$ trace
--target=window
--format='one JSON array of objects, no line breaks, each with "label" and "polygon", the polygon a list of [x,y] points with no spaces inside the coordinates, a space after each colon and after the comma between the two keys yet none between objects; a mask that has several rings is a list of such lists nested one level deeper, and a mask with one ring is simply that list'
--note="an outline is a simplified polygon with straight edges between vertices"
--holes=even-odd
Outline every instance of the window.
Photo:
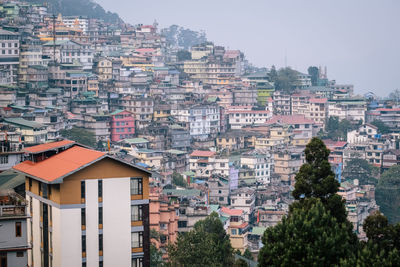
[{"label": "window", "polygon": [[85,181],[81,181],[81,198],[84,199],[85,197]]},{"label": "window", "polygon": [[142,205],[133,205],[135,206],[131,206],[131,221],[142,221],[143,219],[143,209]]},{"label": "window", "polygon": [[85,208],[82,208],[81,211],[81,225],[84,226],[86,225],[86,222],[85,217],[86,213]]},{"label": "window", "polygon": [[17,251],[16,256],[19,257],[23,257],[24,256],[24,252],[22,251]]},{"label": "window", "polygon": [[101,198],[102,197],[102,193],[103,187],[102,180],[98,180],[98,197]]},{"label": "window", "polygon": [[186,228],[187,226],[187,221],[178,221],[178,228]]},{"label": "window", "polygon": [[7,266],[7,252],[0,252],[0,266]]},{"label": "window", "polygon": [[15,225],[15,236],[17,237],[21,237],[22,235],[22,231],[21,222],[16,222]]},{"label": "window", "polygon": [[131,195],[142,195],[142,188],[143,190],[142,182],[142,178],[131,178],[130,183],[131,191]]},{"label": "window", "polygon": [[131,234],[131,247],[134,248],[138,248],[143,247],[143,232],[134,232],[132,233]]},{"label": "window", "polygon": [[143,258],[132,258],[132,267],[142,267],[143,265]]},{"label": "window", "polygon": [[237,233],[237,229],[231,229],[231,233],[232,235],[236,235]]},{"label": "window", "polygon": [[99,221],[99,224],[103,224],[103,209],[104,208],[100,207],[98,209],[98,213],[99,219],[98,217]]},{"label": "window", "polygon": [[99,251],[102,251],[103,249],[103,234],[99,234]]},{"label": "window", "polygon": [[4,156],[0,156],[0,164],[8,164],[8,155],[2,155]]},{"label": "window", "polygon": [[82,252],[86,252],[86,236],[84,235],[83,234],[81,240],[82,238]]}]

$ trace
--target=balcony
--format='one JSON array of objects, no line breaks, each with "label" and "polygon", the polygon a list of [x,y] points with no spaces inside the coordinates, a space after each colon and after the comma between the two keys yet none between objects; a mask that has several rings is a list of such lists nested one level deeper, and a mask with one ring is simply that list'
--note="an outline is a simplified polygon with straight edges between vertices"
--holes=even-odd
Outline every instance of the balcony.
[{"label": "balcony", "polygon": [[15,193],[11,193],[9,194],[4,196],[0,196],[0,218],[2,217],[6,217],[25,216],[26,214],[26,200],[17,194]]}]

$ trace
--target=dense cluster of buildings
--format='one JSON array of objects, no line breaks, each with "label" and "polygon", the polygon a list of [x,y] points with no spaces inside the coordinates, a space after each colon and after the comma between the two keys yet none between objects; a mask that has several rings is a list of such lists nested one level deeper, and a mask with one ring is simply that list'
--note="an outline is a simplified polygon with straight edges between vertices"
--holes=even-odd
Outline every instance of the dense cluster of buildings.
[{"label": "dense cluster of buildings", "polygon": [[[290,92],[275,89],[270,70],[251,68],[241,51],[227,49],[209,42],[191,46],[189,59],[178,58],[179,47],[172,47],[159,32],[156,23],[149,25],[110,24],[98,19],[48,14],[46,6],[14,1],[2,1],[0,8],[0,143],[0,236],[10,235],[7,242],[0,243],[0,261],[12,266],[112,266],[149,266],[150,227],[160,235],[154,242],[163,253],[168,242],[174,242],[179,234],[191,230],[196,222],[213,212],[218,213],[234,249],[258,253],[264,228],[277,224],[288,211],[296,174],[304,162],[304,148],[311,138],[323,132],[330,117],[346,120],[359,128],[347,133],[347,140],[324,140],[331,153],[329,160],[339,180],[346,163],[356,155],[382,170],[400,162],[400,108],[390,102],[379,102],[354,94],[353,85],[343,85],[327,79],[326,71],[321,71],[316,84],[312,85],[310,75],[298,72]],[[362,235],[362,222],[370,212],[377,209],[374,198],[374,187],[346,181],[341,184],[340,193],[346,200],[350,220],[358,234]],[[92,148],[63,138],[61,134],[65,129],[91,133],[96,145]],[[384,136],[369,122],[382,120],[392,131]],[[175,186],[177,178],[182,178],[186,186]]]}]

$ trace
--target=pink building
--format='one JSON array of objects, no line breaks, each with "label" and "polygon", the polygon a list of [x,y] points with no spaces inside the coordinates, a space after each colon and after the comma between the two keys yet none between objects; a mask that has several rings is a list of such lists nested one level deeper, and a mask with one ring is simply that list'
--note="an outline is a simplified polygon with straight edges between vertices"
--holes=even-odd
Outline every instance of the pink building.
[{"label": "pink building", "polygon": [[131,138],[134,137],[135,131],[135,127],[134,114],[128,111],[122,110],[116,110],[110,114],[111,119],[110,119],[111,141],[114,142],[122,140],[127,138]]}]

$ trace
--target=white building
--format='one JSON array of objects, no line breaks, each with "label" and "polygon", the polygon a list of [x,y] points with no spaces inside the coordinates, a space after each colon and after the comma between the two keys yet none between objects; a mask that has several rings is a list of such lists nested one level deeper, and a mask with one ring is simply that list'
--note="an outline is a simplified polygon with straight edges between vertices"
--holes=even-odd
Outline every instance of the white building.
[{"label": "white building", "polygon": [[272,116],[272,112],[265,110],[252,110],[251,107],[243,106],[238,107],[234,106],[230,106],[227,110],[229,124],[232,129],[240,129],[245,126],[256,125],[262,125]]},{"label": "white building", "polygon": [[245,168],[254,169],[255,178],[258,183],[265,184],[269,184],[270,182],[271,174],[273,170],[274,163],[273,162],[273,157],[267,150],[261,149],[259,150],[254,150],[249,152],[242,155],[240,161],[241,168]]},{"label": "white building", "polygon": [[367,109],[366,101],[363,99],[353,99],[347,98],[349,99],[332,99],[328,101],[328,117],[334,116],[338,117],[340,121],[344,119],[351,121],[357,122],[361,120],[365,123],[365,113]]},{"label": "white building", "polygon": [[19,44],[20,46],[19,38],[19,34],[13,32],[0,29],[0,84],[16,84],[17,80],[17,75],[19,63]]},{"label": "white building", "polygon": [[190,111],[189,121],[190,125],[190,134],[192,138],[203,140],[207,139],[209,137],[215,137],[220,131],[220,107],[217,105],[198,105],[191,108]]},{"label": "white building", "polygon": [[249,222],[250,217],[254,209],[255,205],[255,190],[250,188],[240,188],[233,190],[231,193],[231,207],[235,209],[239,209],[244,211],[244,218],[246,222]]}]

